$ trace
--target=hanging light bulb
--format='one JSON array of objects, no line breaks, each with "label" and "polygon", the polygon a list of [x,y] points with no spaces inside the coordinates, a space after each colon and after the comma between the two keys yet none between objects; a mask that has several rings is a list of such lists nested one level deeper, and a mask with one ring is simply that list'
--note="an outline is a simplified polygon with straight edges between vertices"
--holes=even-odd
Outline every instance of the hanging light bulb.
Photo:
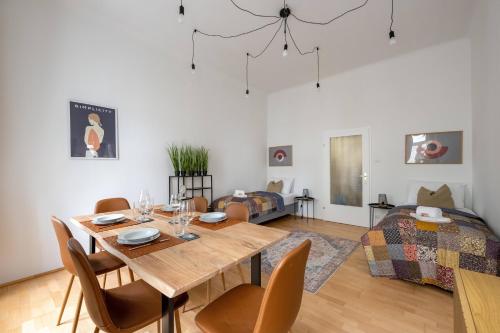
[{"label": "hanging light bulb", "polygon": [[182,23],[184,18],[184,6],[182,4],[179,6],[179,10],[178,21],[180,23]]},{"label": "hanging light bulb", "polygon": [[396,36],[394,31],[392,29],[389,34],[389,44],[391,45],[395,45],[397,42]]},{"label": "hanging light bulb", "polygon": [[288,44],[286,44],[284,45],[283,54],[282,52],[283,57],[286,57],[288,54]]},{"label": "hanging light bulb", "polygon": [[192,63],[191,68],[192,75],[193,73],[194,75],[196,71],[196,67],[194,63]]},{"label": "hanging light bulb", "polygon": [[246,89],[245,96],[247,99],[249,96],[249,89]]}]

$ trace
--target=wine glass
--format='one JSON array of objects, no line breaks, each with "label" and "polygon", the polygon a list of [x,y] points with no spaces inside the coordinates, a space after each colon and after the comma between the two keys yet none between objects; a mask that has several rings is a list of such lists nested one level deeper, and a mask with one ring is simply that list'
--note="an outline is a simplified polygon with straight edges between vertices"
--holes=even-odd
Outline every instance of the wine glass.
[{"label": "wine glass", "polygon": [[173,207],[178,207],[179,203],[178,195],[176,194],[171,194],[170,199],[170,206]]}]

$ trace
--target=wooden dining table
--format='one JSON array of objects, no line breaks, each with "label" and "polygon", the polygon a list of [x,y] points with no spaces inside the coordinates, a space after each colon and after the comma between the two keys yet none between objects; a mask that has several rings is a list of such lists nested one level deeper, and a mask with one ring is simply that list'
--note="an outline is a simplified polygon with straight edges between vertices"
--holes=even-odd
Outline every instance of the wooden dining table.
[{"label": "wooden dining table", "polygon": [[[289,232],[282,230],[245,222],[228,224],[228,226],[215,230],[198,225],[190,225],[187,231],[197,234],[199,238],[191,241],[187,241],[173,246],[132,258],[122,252],[108,240],[126,230],[144,227],[158,228],[160,232],[175,238],[171,223],[173,218],[154,213],[153,221],[115,229],[102,231],[88,226],[88,222],[101,214],[74,217],[70,219],[71,223],[89,235],[89,252],[94,254],[97,239],[105,250],[122,260],[135,274],[157,290],[162,293],[162,321],[161,325],[163,333],[174,333],[174,297],[188,291],[247,259],[251,258],[251,284],[261,286],[261,252],[288,236]],[[125,210],[111,213],[121,213],[131,220],[134,216],[132,210]]]}]

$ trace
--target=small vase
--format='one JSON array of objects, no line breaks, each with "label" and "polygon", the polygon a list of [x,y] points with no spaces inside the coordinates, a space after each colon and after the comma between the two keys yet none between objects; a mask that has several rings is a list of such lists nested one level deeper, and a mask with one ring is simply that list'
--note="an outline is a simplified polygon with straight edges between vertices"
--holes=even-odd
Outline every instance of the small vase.
[{"label": "small vase", "polygon": [[198,171],[194,171],[193,174],[193,176],[198,176],[199,172],[198,174]]},{"label": "small vase", "polygon": [[208,175],[208,171],[206,170],[205,170],[202,172],[203,176],[207,176]]},{"label": "small vase", "polygon": [[178,176],[176,177],[180,176],[180,171],[175,171],[175,176]]},{"label": "small vase", "polygon": [[180,171],[179,174],[182,178],[183,177],[185,176],[185,171]]}]

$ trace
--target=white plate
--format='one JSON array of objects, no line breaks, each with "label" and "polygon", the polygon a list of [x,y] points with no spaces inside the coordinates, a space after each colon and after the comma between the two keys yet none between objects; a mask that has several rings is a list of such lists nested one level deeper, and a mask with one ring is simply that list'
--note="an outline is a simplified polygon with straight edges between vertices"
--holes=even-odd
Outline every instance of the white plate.
[{"label": "white plate", "polygon": [[118,239],[119,242],[134,243],[151,240],[149,239],[160,234],[159,230],[155,228],[134,228],[136,229],[131,229],[123,232],[119,234]]},{"label": "white plate", "polygon": [[159,232],[158,234],[149,238],[138,241],[127,241],[119,239],[117,239],[117,241],[119,244],[128,245],[139,245],[147,243],[152,241],[160,237],[161,235]]},{"label": "white plate", "polygon": [[200,216],[200,220],[204,222],[217,222],[226,219],[226,213],[220,212],[212,212],[214,213],[209,213],[203,214]]},{"label": "white plate", "polygon": [[109,215],[104,215],[96,217],[92,222],[94,224],[99,225],[103,225],[116,223],[124,220],[125,218],[126,217],[122,214],[107,214]]},{"label": "white plate", "polygon": [[224,218],[220,220],[204,220],[201,218],[200,217],[200,222],[211,224],[214,224],[222,222],[226,220],[228,219],[226,218]]},{"label": "white plate", "polygon": [[442,217],[438,218],[432,217],[428,217],[416,214],[417,213],[410,213],[410,215],[420,221],[436,223],[450,223],[451,221],[451,219],[450,218]]}]

